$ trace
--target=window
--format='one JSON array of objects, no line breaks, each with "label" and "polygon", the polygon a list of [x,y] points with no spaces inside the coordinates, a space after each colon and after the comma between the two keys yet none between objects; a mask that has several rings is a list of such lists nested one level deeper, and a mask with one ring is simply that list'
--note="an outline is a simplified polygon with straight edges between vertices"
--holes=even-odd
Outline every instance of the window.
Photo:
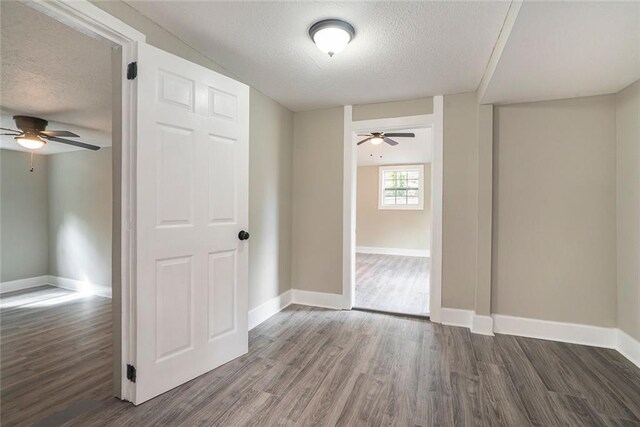
[{"label": "window", "polygon": [[379,186],[378,209],[397,209],[422,210],[424,206],[423,196],[424,192],[423,185],[424,181],[423,177],[424,169],[423,165],[405,165],[401,166],[381,166],[379,169]]}]

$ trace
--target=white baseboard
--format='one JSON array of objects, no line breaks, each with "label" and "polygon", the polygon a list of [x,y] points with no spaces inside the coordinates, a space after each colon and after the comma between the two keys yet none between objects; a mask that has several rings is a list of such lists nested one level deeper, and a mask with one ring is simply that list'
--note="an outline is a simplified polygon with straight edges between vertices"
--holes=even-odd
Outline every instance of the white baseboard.
[{"label": "white baseboard", "polygon": [[618,328],[611,328],[527,318],[495,314],[491,316],[478,316],[471,310],[447,308],[443,307],[441,313],[442,324],[453,326],[469,328],[473,334],[493,335],[494,333],[540,339],[599,347],[608,348],[616,350],[638,367],[640,367],[640,342]]},{"label": "white baseboard", "polygon": [[112,290],[111,286],[100,285],[57,276],[48,276],[50,285],[78,292],[110,298],[112,297]]},{"label": "white baseboard", "polygon": [[632,337],[623,331],[617,328],[616,341],[616,350],[633,363],[640,368],[640,341],[636,340]]},{"label": "white baseboard", "polygon": [[616,342],[616,329],[603,327],[526,318],[495,314],[492,316],[494,319],[494,332],[499,333],[555,341],[609,348],[615,348]]},{"label": "white baseboard", "polygon": [[49,276],[45,275],[29,278],[21,279],[5,282],[0,283],[0,294],[3,293],[16,291],[31,288],[50,284],[49,283]]},{"label": "white baseboard", "polygon": [[494,335],[494,319],[490,316],[478,315],[473,312],[471,327],[471,332],[477,334],[492,336]]},{"label": "white baseboard", "polygon": [[343,309],[344,301],[342,294],[338,294],[317,292],[294,289],[292,291],[292,303],[334,309]]},{"label": "white baseboard", "polygon": [[110,286],[106,286],[94,284],[72,279],[49,275],[35,277],[0,283],[0,293],[4,293],[41,286],[48,285],[62,288],[78,292],[112,298],[112,290]]},{"label": "white baseboard", "polygon": [[288,290],[280,295],[269,300],[255,308],[251,309],[248,314],[248,329],[250,330],[254,328],[282,310],[292,303],[293,295],[292,290]]},{"label": "white baseboard", "polygon": [[402,256],[425,257],[430,257],[430,251],[428,250],[407,249],[397,248],[375,247],[365,247],[357,246],[356,249],[356,253],[371,254],[395,255]]}]

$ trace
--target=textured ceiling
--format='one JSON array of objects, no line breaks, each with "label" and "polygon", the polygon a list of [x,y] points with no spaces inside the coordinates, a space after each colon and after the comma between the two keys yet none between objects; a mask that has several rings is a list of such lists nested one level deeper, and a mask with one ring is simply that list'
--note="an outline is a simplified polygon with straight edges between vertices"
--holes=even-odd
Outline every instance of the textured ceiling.
[{"label": "textured ceiling", "polygon": [[[111,48],[106,42],[91,38],[68,27],[22,4],[11,1],[0,1],[1,13],[1,92],[0,105],[5,112],[37,116],[48,120],[111,133]],[[6,137],[2,137],[4,147]]]},{"label": "textured ceiling", "polygon": [[[277,2],[127,1],[130,5],[228,70],[241,80],[295,111],[342,105],[415,98],[437,94],[449,94],[476,90],[481,79],[509,7],[509,2]],[[315,21],[330,17],[345,19],[356,27],[356,36],[346,49],[332,58],[318,50],[307,35],[308,29]]]},{"label": "textured ceiling", "polygon": [[524,2],[521,8],[505,48],[482,101],[486,103],[502,103],[557,99],[602,94],[615,93],[640,78],[640,2]]},{"label": "textured ceiling", "polygon": [[[373,145],[367,142],[357,147],[357,166],[384,165],[430,163],[432,158],[432,141],[430,128],[423,128],[419,129],[402,129],[397,132],[413,132],[416,136],[413,138],[395,137],[391,139],[398,141],[399,145],[391,146],[385,143],[377,145]],[[357,137],[356,142],[366,138],[364,137]]]}]

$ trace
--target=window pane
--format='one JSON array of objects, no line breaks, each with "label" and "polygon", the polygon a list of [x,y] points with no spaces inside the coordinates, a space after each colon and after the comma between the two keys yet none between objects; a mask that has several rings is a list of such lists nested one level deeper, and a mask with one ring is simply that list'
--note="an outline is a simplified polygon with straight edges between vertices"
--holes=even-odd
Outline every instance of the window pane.
[{"label": "window pane", "polygon": [[417,170],[412,170],[414,171],[409,171],[408,174],[407,173],[409,179],[419,179],[419,171]]},{"label": "window pane", "polygon": [[419,188],[419,180],[409,180],[408,183],[408,187],[411,188]]},{"label": "window pane", "polygon": [[385,197],[384,202],[385,205],[394,205],[395,203],[395,197]]},{"label": "window pane", "polygon": [[419,190],[415,189],[416,190],[407,190],[407,195],[410,197],[419,197]]},{"label": "window pane", "polygon": [[384,192],[384,196],[387,197],[395,198],[395,190],[385,190]]},{"label": "window pane", "polygon": [[407,181],[403,179],[404,180],[398,180],[397,183],[397,187],[400,188],[406,188],[407,186]]},{"label": "window pane", "polygon": [[393,180],[385,180],[385,188],[394,188],[395,186],[395,184]]},{"label": "window pane", "polygon": [[409,197],[407,200],[407,204],[412,205],[418,205],[419,203],[419,198],[415,197]]},{"label": "window pane", "polygon": [[396,191],[396,195],[399,199],[401,197],[403,198],[407,196],[407,190],[398,190]]},{"label": "window pane", "polygon": [[395,204],[398,205],[406,205],[407,203],[406,204],[407,199],[403,197],[398,197]]}]

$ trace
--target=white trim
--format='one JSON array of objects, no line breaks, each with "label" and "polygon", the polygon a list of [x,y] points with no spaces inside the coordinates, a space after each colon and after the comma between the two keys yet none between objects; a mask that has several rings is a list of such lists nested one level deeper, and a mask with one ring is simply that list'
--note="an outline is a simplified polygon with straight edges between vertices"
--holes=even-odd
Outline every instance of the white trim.
[{"label": "white trim", "polygon": [[83,293],[89,295],[96,295],[111,298],[112,294],[110,286],[99,285],[72,279],[57,276],[46,275],[0,283],[0,294],[42,286],[48,285]]},{"label": "white trim", "polygon": [[90,295],[95,295],[108,298],[112,298],[112,290],[111,286],[101,285],[68,278],[49,275],[48,278],[48,282],[50,285]]},{"label": "white trim", "polygon": [[0,283],[0,294],[42,286],[49,284],[49,277],[50,276],[46,275],[10,281]]},{"label": "white trim", "polygon": [[339,294],[318,292],[293,289],[292,292],[292,303],[310,306],[320,307],[334,309],[341,309],[345,308],[343,295]]},{"label": "white trim", "polygon": [[279,295],[248,311],[248,329],[251,330],[259,325],[291,304],[293,299],[293,290],[288,290]]},{"label": "white trim", "polygon": [[502,334],[591,346],[614,349],[635,365],[640,368],[640,342],[618,328],[611,328],[519,317],[495,314],[491,316],[483,316],[477,315],[471,310],[448,308],[442,308],[441,315],[442,324],[452,326],[469,328],[472,333],[487,335]]},{"label": "white trim", "polygon": [[355,139],[355,133],[374,130],[379,131],[426,128],[431,127],[433,134],[433,151],[431,189],[431,246],[430,250],[431,266],[429,287],[430,299],[430,317],[433,322],[440,323],[441,298],[442,244],[443,162],[443,95],[433,96],[433,114],[356,121],[352,121],[352,106],[348,105],[344,107],[343,137],[343,233],[342,294],[343,302],[341,308],[349,309],[353,307],[355,292],[355,211],[357,176],[357,161]]},{"label": "white trim", "polygon": [[494,336],[494,319],[490,316],[476,315],[478,314],[473,313],[471,326],[470,328],[472,333],[491,336]]},{"label": "white trim", "polygon": [[375,247],[365,247],[357,246],[356,249],[356,253],[369,254],[395,255],[400,256],[423,257],[430,257],[430,250],[410,249],[397,248]]},{"label": "white trim", "polygon": [[355,247],[356,243],[355,230],[355,217],[357,174],[357,155],[356,146],[353,142],[352,121],[352,105],[344,105],[343,137],[344,141],[343,150],[343,232],[342,269],[343,301],[342,305],[344,308],[351,309],[355,302]]},{"label": "white trim", "polygon": [[[424,210],[424,164],[413,164],[411,165],[391,165],[379,166],[378,189],[378,210]],[[419,203],[416,205],[411,205],[407,204],[405,205],[393,204],[389,205],[384,203],[384,198],[385,184],[384,173],[387,171],[415,171],[418,170],[418,181]]]},{"label": "white trim", "polygon": [[431,174],[431,245],[430,254],[431,258],[430,271],[430,286],[429,290],[430,302],[429,312],[431,320],[436,323],[441,322],[442,292],[443,220],[443,193],[444,177],[443,173],[444,161],[443,155],[444,133],[443,129],[444,113],[443,95],[433,97],[433,131]]},{"label": "white trim", "polygon": [[378,130],[382,131],[400,129],[410,129],[430,127],[435,124],[434,114],[427,114],[423,115],[419,115],[368,120],[350,121],[351,123],[349,134],[350,143],[352,140],[352,132],[364,132],[374,130]]},{"label": "white trim", "polygon": [[616,340],[616,329],[603,327],[526,318],[504,315],[494,314],[494,332],[497,333],[563,342],[609,348],[615,348]]},{"label": "white trim", "polygon": [[640,368],[640,341],[636,340],[632,337],[620,329],[617,329],[616,338],[616,350],[622,354],[626,358]]},{"label": "white trim", "polygon": [[[119,20],[86,0],[67,1],[63,0],[28,0],[25,4],[87,35],[104,38],[121,47],[121,63],[120,74],[122,79],[119,110],[114,103],[114,111],[118,110],[118,116],[114,115],[114,124],[119,119],[120,125],[118,134],[114,134],[114,141],[119,139],[121,144],[121,185],[120,216],[121,231],[120,238],[120,271],[119,280],[113,280],[120,285],[120,307],[114,307],[114,313],[121,312],[120,331],[120,371],[114,381],[116,388],[120,387],[120,399],[135,401],[135,385],[127,380],[124,365],[135,360],[135,241],[135,200],[136,178],[135,148],[137,119],[137,80],[127,81],[126,76],[127,63],[137,61],[137,44],[146,42],[145,35]],[[114,322],[115,328],[118,322]]]}]

